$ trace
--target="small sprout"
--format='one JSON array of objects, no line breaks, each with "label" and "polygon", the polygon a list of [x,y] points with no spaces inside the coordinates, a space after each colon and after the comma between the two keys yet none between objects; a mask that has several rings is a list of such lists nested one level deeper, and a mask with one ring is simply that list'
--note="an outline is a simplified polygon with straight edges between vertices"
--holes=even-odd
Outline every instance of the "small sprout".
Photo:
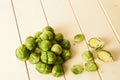
[{"label": "small sprout", "polygon": [[40,54],[32,53],[31,53],[29,58],[29,62],[32,64],[35,64],[39,62],[40,60]]},{"label": "small sprout", "polygon": [[52,75],[55,77],[60,77],[63,73],[63,69],[61,65],[54,65],[52,71]]},{"label": "small sprout", "polygon": [[28,50],[32,50],[35,49],[36,45],[35,40],[32,36],[30,36],[26,38],[25,42],[25,46],[26,46]]},{"label": "small sprout", "polygon": [[34,36],[35,38],[39,38],[42,33],[41,31],[37,32],[36,32]]},{"label": "small sprout", "polygon": [[71,45],[69,41],[65,39],[59,44],[61,45],[63,49],[70,49]]},{"label": "small sprout", "polygon": [[90,51],[85,51],[84,53],[83,51],[82,58],[86,61],[92,61],[93,59],[93,53]]},{"label": "small sprout", "polygon": [[103,48],[104,44],[104,43],[100,38],[94,37],[92,38],[88,41],[88,44],[90,47],[95,49],[98,50],[102,48]]},{"label": "small sprout", "polygon": [[52,45],[50,41],[46,40],[44,40],[38,43],[39,48],[43,50],[44,51],[46,51],[50,49]]},{"label": "small sprout", "polygon": [[89,72],[97,71],[98,69],[98,68],[95,62],[89,61],[85,63],[85,70]]},{"label": "small sprout", "polygon": [[36,65],[36,70],[41,73],[44,74],[46,74],[51,73],[52,69],[52,66],[41,62],[38,62]]},{"label": "small sprout", "polygon": [[55,36],[55,40],[59,43],[63,41],[63,37],[62,33],[57,33]]},{"label": "small sprout", "polygon": [[53,38],[53,33],[50,31],[44,31],[40,36],[41,39],[44,40],[52,40]]},{"label": "small sprout", "polygon": [[62,48],[59,44],[55,44],[51,47],[51,51],[53,51],[56,55],[60,55],[62,52]]},{"label": "small sprout", "polygon": [[47,64],[54,64],[56,60],[56,56],[53,52],[49,51],[45,52],[47,53],[41,54],[41,61]]},{"label": "small sprout", "polygon": [[83,34],[78,34],[74,36],[74,41],[77,42],[82,42],[85,38]]},{"label": "small sprout", "polygon": [[61,56],[57,56],[56,62],[53,64],[62,64],[64,61],[62,57]]},{"label": "small sprout", "polygon": [[41,50],[37,47],[36,47],[34,52],[38,54],[42,53],[41,52]]},{"label": "small sprout", "polygon": [[100,50],[97,52],[97,56],[101,61],[106,62],[113,62],[113,58],[111,53],[108,51],[104,50]]},{"label": "small sprout", "polygon": [[28,60],[30,55],[30,51],[27,49],[25,45],[23,45],[19,46],[16,50],[16,56],[19,60],[24,61]]},{"label": "small sprout", "polygon": [[70,50],[68,50],[64,49],[62,53],[62,56],[65,61],[71,58],[71,54]]},{"label": "small sprout", "polygon": [[43,31],[49,31],[54,32],[54,29],[50,26],[45,26],[47,27],[43,28]]},{"label": "small sprout", "polygon": [[72,72],[77,75],[78,74],[82,73],[84,69],[83,68],[81,65],[73,65],[73,67],[71,69]]}]

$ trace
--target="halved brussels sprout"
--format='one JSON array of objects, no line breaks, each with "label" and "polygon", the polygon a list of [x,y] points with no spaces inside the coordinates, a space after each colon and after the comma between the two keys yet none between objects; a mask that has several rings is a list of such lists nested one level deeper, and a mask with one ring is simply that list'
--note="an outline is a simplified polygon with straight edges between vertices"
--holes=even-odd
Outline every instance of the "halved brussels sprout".
[{"label": "halved brussels sprout", "polygon": [[109,51],[105,50],[100,50],[97,52],[97,56],[101,61],[106,62],[113,62],[114,61],[112,55]]},{"label": "halved brussels sprout", "polygon": [[28,50],[24,44],[20,46],[16,49],[16,56],[19,60],[24,61],[28,60],[30,55],[30,51]]},{"label": "halved brussels sprout", "polygon": [[83,51],[82,58],[86,61],[90,61],[94,59],[93,57],[93,53],[90,51],[85,51],[84,53]]},{"label": "halved brussels sprout", "polygon": [[100,38],[94,37],[90,39],[89,38],[88,45],[92,48],[93,48],[97,50],[103,48],[104,44],[104,43]]},{"label": "halved brussels sprout", "polygon": [[74,41],[77,42],[82,42],[85,38],[83,34],[78,34],[74,36]]},{"label": "halved brussels sprout", "polygon": [[27,49],[31,50],[35,49],[36,45],[35,39],[31,36],[30,36],[28,37],[27,37],[25,41],[25,45],[27,48]]},{"label": "halved brussels sprout", "polygon": [[63,73],[63,69],[61,65],[54,65],[52,70],[52,74],[53,76],[58,77],[62,75]]},{"label": "halved brussels sprout", "polygon": [[41,62],[38,62],[36,65],[36,70],[41,73],[44,74],[46,74],[51,73],[52,69],[52,66]]},{"label": "halved brussels sprout", "polygon": [[35,53],[31,53],[29,59],[29,61],[31,64],[35,64],[39,62],[40,60],[40,54]]},{"label": "halved brussels sprout", "polygon": [[59,44],[61,45],[63,49],[70,49],[71,45],[69,41],[65,39]]},{"label": "halved brussels sprout", "polygon": [[44,31],[40,36],[41,39],[44,40],[52,40],[53,38],[53,33],[50,31]]},{"label": "halved brussels sprout", "polygon": [[71,70],[74,74],[78,74],[82,73],[84,69],[83,68],[81,65],[75,64],[77,65],[73,65],[73,68],[72,66]]},{"label": "halved brussels sprout", "polygon": [[85,63],[85,70],[89,72],[97,71],[98,69],[98,68],[95,62],[89,61]]},{"label": "halved brussels sprout", "polygon": [[50,49],[52,45],[50,41],[46,40],[44,40],[38,43],[39,48],[43,50],[44,51],[46,51]]},{"label": "halved brussels sprout", "polygon": [[62,52],[62,48],[59,44],[55,44],[51,47],[51,51],[53,51],[56,55],[60,55]]},{"label": "halved brussels sprout", "polygon": [[41,54],[41,61],[47,64],[54,64],[56,60],[56,56],[53,52],[49,51],[45,52],[47,53]]},{"label": "halved brussels sprout", "polygon": [[55,36],[55,40],[59,43],[63,41],[63,37],[62,33],[56,33]]},{"label": "halved brussels sprout", "polygon": [[63,49],[62,56],[65,61],[71,58],[71,51],[69,50]]}]

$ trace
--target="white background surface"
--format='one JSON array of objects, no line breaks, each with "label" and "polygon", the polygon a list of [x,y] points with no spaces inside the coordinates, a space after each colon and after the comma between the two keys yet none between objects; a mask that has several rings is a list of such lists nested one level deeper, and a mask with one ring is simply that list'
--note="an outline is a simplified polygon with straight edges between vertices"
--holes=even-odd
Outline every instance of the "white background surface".
[{"label": "white background surface", "polygon": [[[27,0],[13,0],[13,6],[12,8],[11,1],[12,0],[0,0],[0,38],[1,36],[0,43],[0,80],[89,80],[119,80],[120,78],[119,73],[120,75],[120,52],[120,22],[119,24],[120,18],[120,1],[118,0],[69,0],[40,0]],[[69,39],[72,45],[72,58],[64,64],[65,75],[58,78],[53,77],[51,74],[47,75],[44,75],[39,73],[35,70],[34,65],[30,65],[28,61],[26,66],[24,62],[18,61],[15,55],[15,50],[20,44],[20,36],[23,43],[24,43],[25,38],[30,35],[32,35],[36,32],[42,30],[42,28],[48,24],[54,28],[56,32],[61,32],[64,34],[65,38]],[[100,61],[97,58],[95,61],[99,66],[99,70],[95,72],[83,72],[85,73],[79,75],[75,75],[71,73],[70,68],[75,64],[81,64],[85,62],[81,59],[81,53],[84,51],[89,49],[85,41],[79,44],[74,43],[73,38],[75,34],[80,33],[81,33],[85,34],[85,35],[87,42],[89,38],[94,37],[100,37],[105,41],[106,45],[103,49],[109,50],[112,54],[115,60],[115,62],[111,63],[104,63]],[[13,11],[13,7],[14,7],[15,13],[15,15]],[[16,24],[16,19],[17,21],[18,27]],[[15,16],[16,14],[16,18],[15,20]],[[18,31],[19,28],[19,33]]]}]

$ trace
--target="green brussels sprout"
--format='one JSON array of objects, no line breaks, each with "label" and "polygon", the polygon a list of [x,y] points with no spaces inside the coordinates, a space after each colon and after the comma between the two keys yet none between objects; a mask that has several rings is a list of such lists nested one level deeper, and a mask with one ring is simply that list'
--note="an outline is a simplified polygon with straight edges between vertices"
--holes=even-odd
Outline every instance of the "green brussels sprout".
[{"label": "green brussels sprout", "polygon": [[74,41],[77,42],[82,42],[85,38],[83,34],[78,34],[74,36]]},{"label": "green brussels sprout", "polygon": [[113,62],[114,61],[113,58],[112,54],[108,51],[106,50],[99,50],[97,53],[97,55],[98,59],[99,59],[104,62]]},{"label": "green brussels sprout", "polygon": [[52,40],[53,38],[53,33],[50,31],[44,31],[40,36],[41,39],[44,40]]},{"label": "green brussels sprout", "polygon": [[61,45],[63,49],[70,49],[71,45],[69,41],[65,39],[59,44]]},{"label": "green brussels sprout", "polygon": [[39,43],[43,40],[41,38],[37,38],[35,41],[37,43]]},{"label": "green brussels sprout", "polygon": [[52,45],[57,44],[57,41],[53,40],[51,41]]},{"label": "green brussels sprout", "polygon": [[51,47],[51,51],[53,51],[56,55],[60,55],[62,52],[62,48],[59,44],[55,44]]},{"label": "green brussels sprout", "polygon": [[38,54],[42,53],[41,52],[41,50],[37,47],[36,47],[34,52]]},{"label": "green brussels sprout", "polygon": [[57,33],[55,36],[55,40],[59,43],[63,41],[63,37],[62,33]]},{"label": "green brussels sprout", "polygon": [[92,72],[98,70],[98,68],[95,62],[89,61],[85,63],[85,70],[89,72]]},{"label": "green brussels sprout", "polygon": [[73,68],[72,66],[71,70],[74,74],[78,74],[82,73],[84,69],[83,68],[81,65],[75,64],[77,65],[73,65]]},{"label": "green brussels sprout", "polygon": [[84,53],[83,51],[82,58],[86,61],[90,61],[94,59],[93,56],[92,52],[90,51],[85,51]]},{"label": "green brussels sprout", "polygon": [[63,73],[63,69],[61,65],[54,65],[52,69],[52,75],[56,77],[58,77],[62,75]]},{"label": "green brussels sprout", "polygon": [[52,45],[50,41],[46,40],[44,40],[38,43],[39,48],[43,50],[44,51],[46,51],[50,49]]},{"label": "green brussels sprout", "polygon": [[64,61],[62,57],[61,56],[57,56],[56,62],[53,64],[62,64]]},{"label": "green brussels sprout", "polygon": [[50,26],[45,26],[47,27],[43,28],[43,31],[49,31],[54,32],[54,29]]},{"label": "green brussels sprout", "polygon": [[16,49],[16,56],[19,60],[24,61],[28,60],[30,55],[30,51],[28,50],[24,44],[20,46]]},{"label": "green brussels sprout", "polygon": [[67,60],[71,58],[71,54],[70,50],[68,50],[64,49],[62,53],[62,56],[64,60]]},{"label": "green brussels sprout", "polygon": [[53,52],[49,51],[45,52],[47,53],[41,54],[41,61],[47,64],[54,64],[56,60],[56,56]]},{"label": "green brussels sprout", "polygon": [[43,32],[38,31],[40,32],[36,32],[34,36],[34,38],[39,38],[42,33]]},{"label": "green brussels sprout", "polygon": [[32,50],[36,47],[36,43],[34,38],[32,36],[28,36],[30,37],[27,37],[25,41],[25,45],[28,50]]},{"label": "green brussels sprout", "polygon": [[41,73],[44,74],[46,74],[51,73],[52,69],[52,66],[41,62],[38,62],[36,65],[36,70]]},{"label": "green brussels sprout", "polygon": [[39,62],[40,60],[40,54],[35,53],[31,53],[29,59],[29,61],[31,64],[35,64]]},{"label": "green brussels sprout", "polygon": [[103,48],[104,44],[104,43],[100,38],[94,37],[90,39],[89,38],[88,44],[90,47],[95,49],[98,50],[102,48]]}]

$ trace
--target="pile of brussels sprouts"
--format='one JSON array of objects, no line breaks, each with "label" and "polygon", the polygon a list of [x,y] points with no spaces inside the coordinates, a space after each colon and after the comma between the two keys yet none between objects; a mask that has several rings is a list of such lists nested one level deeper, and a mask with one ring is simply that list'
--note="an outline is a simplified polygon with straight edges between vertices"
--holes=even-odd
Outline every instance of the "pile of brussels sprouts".
[{"label": "pile of brussels sprouts", "polygon": [[70,40],[64,39],[64,35],[63,37],[62,33],[55,33],[53,28],[49,26],[48,26],[44,28],[43,29],[43,30],[39,32],[35,33],[35,35],[34,36],[30,36],[25,39],[25,43],[19,46],[16,50],[16,56],[19,60],[23,61],[27,61],[28,60],[31,64],[35,64],[36,68],[37,71],[44,74],[52,73],[53,76],[58,77],[62,75],[63,73],[63,69],[62,65],[66,60],[70,59],[71,55],[71,50],[70,52],[71,45],[69,41]]}]

